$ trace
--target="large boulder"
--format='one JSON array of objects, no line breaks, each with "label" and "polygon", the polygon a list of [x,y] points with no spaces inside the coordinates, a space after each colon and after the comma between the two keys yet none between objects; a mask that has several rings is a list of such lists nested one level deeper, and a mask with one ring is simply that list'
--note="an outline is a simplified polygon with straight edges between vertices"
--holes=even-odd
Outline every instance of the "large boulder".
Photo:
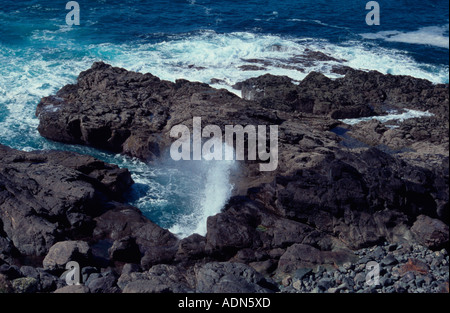
[{"label": "large boulder", "polygon": [[89,246],[86,242],[82,241],[63,241],[55,244],[50,248],[48,253],[45,257],[43,261],[43,265],[44,269],[51,270],[65,269],[67,263],[71,261],[79,262],[80,266],[88,265],[91,255],[91,250]]},{"label": "large boulder", "polygon": [[[55,242],[70,238],[81,238],[90,234],[94,226],[93,218],[103,213],[104,209],[102,203],[111,199],[120,199],[124,191],[130,187],[133,182],[127,169],[120,169],[116,166],[107,164],[92,157],[79,155],[75,153],[55,151],[49,152],[27,152],[17,151],[0,145],[0,200],[1,205],[0,212],[1,238],[3,232],[11,241],[14,246],[21,254],[44,256]],[[7,244],[1,243],[2,250],[9,249]]]},{"label": "large boulder", "polygon": [[113,261],[142,263],[145,269],[149,269],[154,264],[170,262],[175,256],[178,240],[175,235],[157,225],[148,219],[136,208],[125,204],[115,203],[110,203],[105,206],[109,210],[95,219],[96,225],[93,231],[93,241],[97,242],[106,240],[112,243],[108,250],[109,255]]},{"label": "large boulder", "polygon": [[18,278],[12,281],[12,289],[13,287],[15,293],[35,293],[38,289],[38,280],[34,278],[30,277],[21,277],[23,278]]},{"label": "large boulder", "polygon": [[449,239],[449,227],[445,223],[440,220],[431,218],[430,216],[420,215],[411,227],[411,231],[415,239],[422,244],[434,250],[439,250],[445,247],[449,248],[448,247]]},{"label": "large boulder", "polygon": [[335,267],[336,268],[348,262],[354,262],[357,260],[357,256],[348,250],[322,251],[309,245],[301,244],[294,244],[288,248],[284,254],[280,258],[278,264],[277,275],[290,274],[301,268],[314,268],[318,266],[327,266],[331,268]]}]

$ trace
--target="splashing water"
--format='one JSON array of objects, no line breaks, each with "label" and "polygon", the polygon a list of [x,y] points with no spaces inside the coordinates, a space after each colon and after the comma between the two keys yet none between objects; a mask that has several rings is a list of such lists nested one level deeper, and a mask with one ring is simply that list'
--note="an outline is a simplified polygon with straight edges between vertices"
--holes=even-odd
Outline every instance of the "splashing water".
[{"label": "splashing water", "polygon": [[200,162],[198,166],[203,175],[202,179],[200,183],[199,194],[193,197],[193,206],[190,214],[183,215],[179,216],[175,224],[169,230],[173,233],[182,238],[186,237],[192,234],[196,233],[203,236],[207,233],[207,218],[220,212],[227,202],[231,195],[234,186],[229,182],[230,173],[235,167],[235,161],[207,161],[203,160],[193,162]]},{"label": "splashing water", "polygon": [[[231,196],[233,186],[230,182],[230,173],[238,167],[234,160],[225,160],[223,153],[221,160],[206,160],[214,152],[208,151],[201,161],[186,161],[189,169],[197,172],[197,177],[191,176],[190,180],[194,183],[198,184],[198,191],[197,195],[192,195],[192,207],[189,214],[178,216],[176,223],[169,229],[171,232],[183,238],[195,233],[204,236],[207,232],[207,220],[209,216],[215,215],[221,211]],[[226,150],[226,143],[219,142],[222,146],[222,151]]]},{"label": "splashing water", "polygon": [[236,161],[230,160],[173,161],[169,156],[157,164],[147,165],[137,160],[132,171],[135,184],[127,195],[130,203],[140,209],[144,215],[159,225],[168,229],[180,238],[184,238],[195,233],[204,236],[207,230],[206,226],[207,218],[220,212],[232,195],[233,186],[230,182],[230,175],[239,168]]}]

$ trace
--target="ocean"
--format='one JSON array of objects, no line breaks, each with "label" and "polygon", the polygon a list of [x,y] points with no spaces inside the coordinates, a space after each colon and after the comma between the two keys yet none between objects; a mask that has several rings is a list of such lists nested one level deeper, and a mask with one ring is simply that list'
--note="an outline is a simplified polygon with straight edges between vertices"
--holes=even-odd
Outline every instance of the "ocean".
[{"label": "ocean", "polygon": [[[195,232],[206,234],[206,218],[220,211],[233,190],[228,178],[237,165],[231,162],[216,166],[200,162],[193,167],[185,168],[171,162],[149,165],[137,160],[87,147],[60,144],[43,139],[37,131],[38,121],[34,113],[39,99],[54,93],[65,84],[74,83],[78,74],[91,66],[93,62],[101,60],[113,65],[144,73],[149,72],[163,79],[173,81],[180,78],[207,83],[214,79],[212,87],[225,88],[239,95],[231,86],[240,81],[268,73],[288,76],[295,80],[302,80],[310,71],[319,71],[332,78],[340,76],[330,71],[334,62],[311,64],[302,71],[288,66],[293,58],[307,49],[321,51],[343,61],[345,65],[358,69],[375,70],[385,73],[409,75],[439,83],[449,83],[449,3],[441,0],[418,1],[412,0],[378,1],[380,8],[380,25],[366,24],[367,1],[346,0],[248,1],[177,0],[173,1],[105,1],[77,1],[80,9],[80,25],[67,25],[66,16],[71,10],[66,8],[67,1],[34,0],[30,1],[0,1],[0,143],[21,150],[53,149],[68,150],[91,155],[129,169],[136,183],[127,195],[129,203],[138,207],[151,220],[183,237]],[[248,60],[265,60],[265,66],[244,71],[241,66],[249,64]]]}]

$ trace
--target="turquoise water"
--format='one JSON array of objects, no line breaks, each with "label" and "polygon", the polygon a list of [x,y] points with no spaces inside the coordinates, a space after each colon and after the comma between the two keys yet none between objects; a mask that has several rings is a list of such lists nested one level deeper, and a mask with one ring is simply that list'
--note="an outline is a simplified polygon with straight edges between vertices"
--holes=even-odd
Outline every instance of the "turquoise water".
[{"label": "turquoise water", "polygon": [[[147,216],[162,226],[184,235],[194,232],[204,233],[205,216],[217,213],[225,202],[232,187],[228,182],[229,172],[237,166],[233,164],[220,165],[199,162],[194,172],[190,166],[168,162],[153,167],[125,157],[86,147],[67,145],[51,142],[39,136],[37,129],[38,121],[34,114],[39,99],[54,93],[65,84],[74,82],[79,72],[88,69],[94,61],[102,60],[113,65],[141,72],[148,72],[171,81],[181,78],[208,83],[214,77],[224,82],[213,86],[235,91],[230,86],[239,81],[268,73],[288,76],[297,80],[303,79],[311,70],[320,71],[331,77],[338,77],[330,72],[333,63],[314,64],[305,68],[305,72],[283,68],[290,58],[301,53],[306,49],[320,50],[337,58],[347,60],[343,64],[356,68],[377,70],[384,73],[403,74],[428,79],[436,83],[448,82],[449,69],[448,54],[449,9],[447,1],[379,1],[381,8],[381,26],[368,26],[365,22],[365,1],[203,1],[199,0],[155,1],[105,1],[80,1],[80,25],[71,27],[65,24],[65,1],[0,1],[0,143],[19,149],[29,151],[37,149],[63,149],[93,155],[101,159],[130,169],[137,183],[129,193],[129,201],[140,208]],[[272,64],[262,71],[240,71],[239,67],[246,64],[245,59],[268,59]],[[207,179],[212,175],[217,178],[213,181]]]}]

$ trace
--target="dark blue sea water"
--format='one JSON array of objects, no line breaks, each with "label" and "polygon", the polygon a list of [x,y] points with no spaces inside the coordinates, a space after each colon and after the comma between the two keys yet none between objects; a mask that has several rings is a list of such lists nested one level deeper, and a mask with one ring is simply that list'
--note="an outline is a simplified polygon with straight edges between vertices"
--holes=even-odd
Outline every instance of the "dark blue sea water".
[{"label": "dark blue sea water", "polygon": [[[204,232],[204,219],[219,210],[229,195],[228,173],[236,165],[228,164],[217,167],[199,164],[195,171],[167,164],[149,166],[138,161],[89,148],[64,145],[48,141],[40,137],[36,130],[38,121],[34,115],[35,108],[41,97],[54,93],[65,84],[74,82],[79,72],[88,69],[94,61],[100,60],[135,71],[148,72],[168,80],[182,78],[209,83],[213,77],[224,81],[216,86],[234,91],[230,86],[239,81],[267,73],[286,75],[297,80],[304,78],[312,70],[320,71],[331,77],[339,77],[329,71],[334,62],[313,64],[302,71],[285,68],[291,58],[307,49],[319,50],[345,61],[345,66],[424,78],[436,83],[449,82],[449,3],[441,0],[418,1],[414,0],[380,1],[380,25],[368,26],[365,21],[367,1],[348,0],[244,1],[181,0],[169,1],[132,1],[80,0],[80,25],[67,26],[66,21],[66,1],[33,0],[29,1],[0,1],[0,143],[22,150],[47,149],[66,149],[94,155],[102,159],[130,169],[137,183],[130,195],[130,202],[140,207],[146,215],[161,225],[184,235],[194,232]],[[239,67],[246,64],[246,59],[261,59],[270,61],[271,65],[259,71],[242,71]],[[200,176],[192,183],[193,173]]]}]

